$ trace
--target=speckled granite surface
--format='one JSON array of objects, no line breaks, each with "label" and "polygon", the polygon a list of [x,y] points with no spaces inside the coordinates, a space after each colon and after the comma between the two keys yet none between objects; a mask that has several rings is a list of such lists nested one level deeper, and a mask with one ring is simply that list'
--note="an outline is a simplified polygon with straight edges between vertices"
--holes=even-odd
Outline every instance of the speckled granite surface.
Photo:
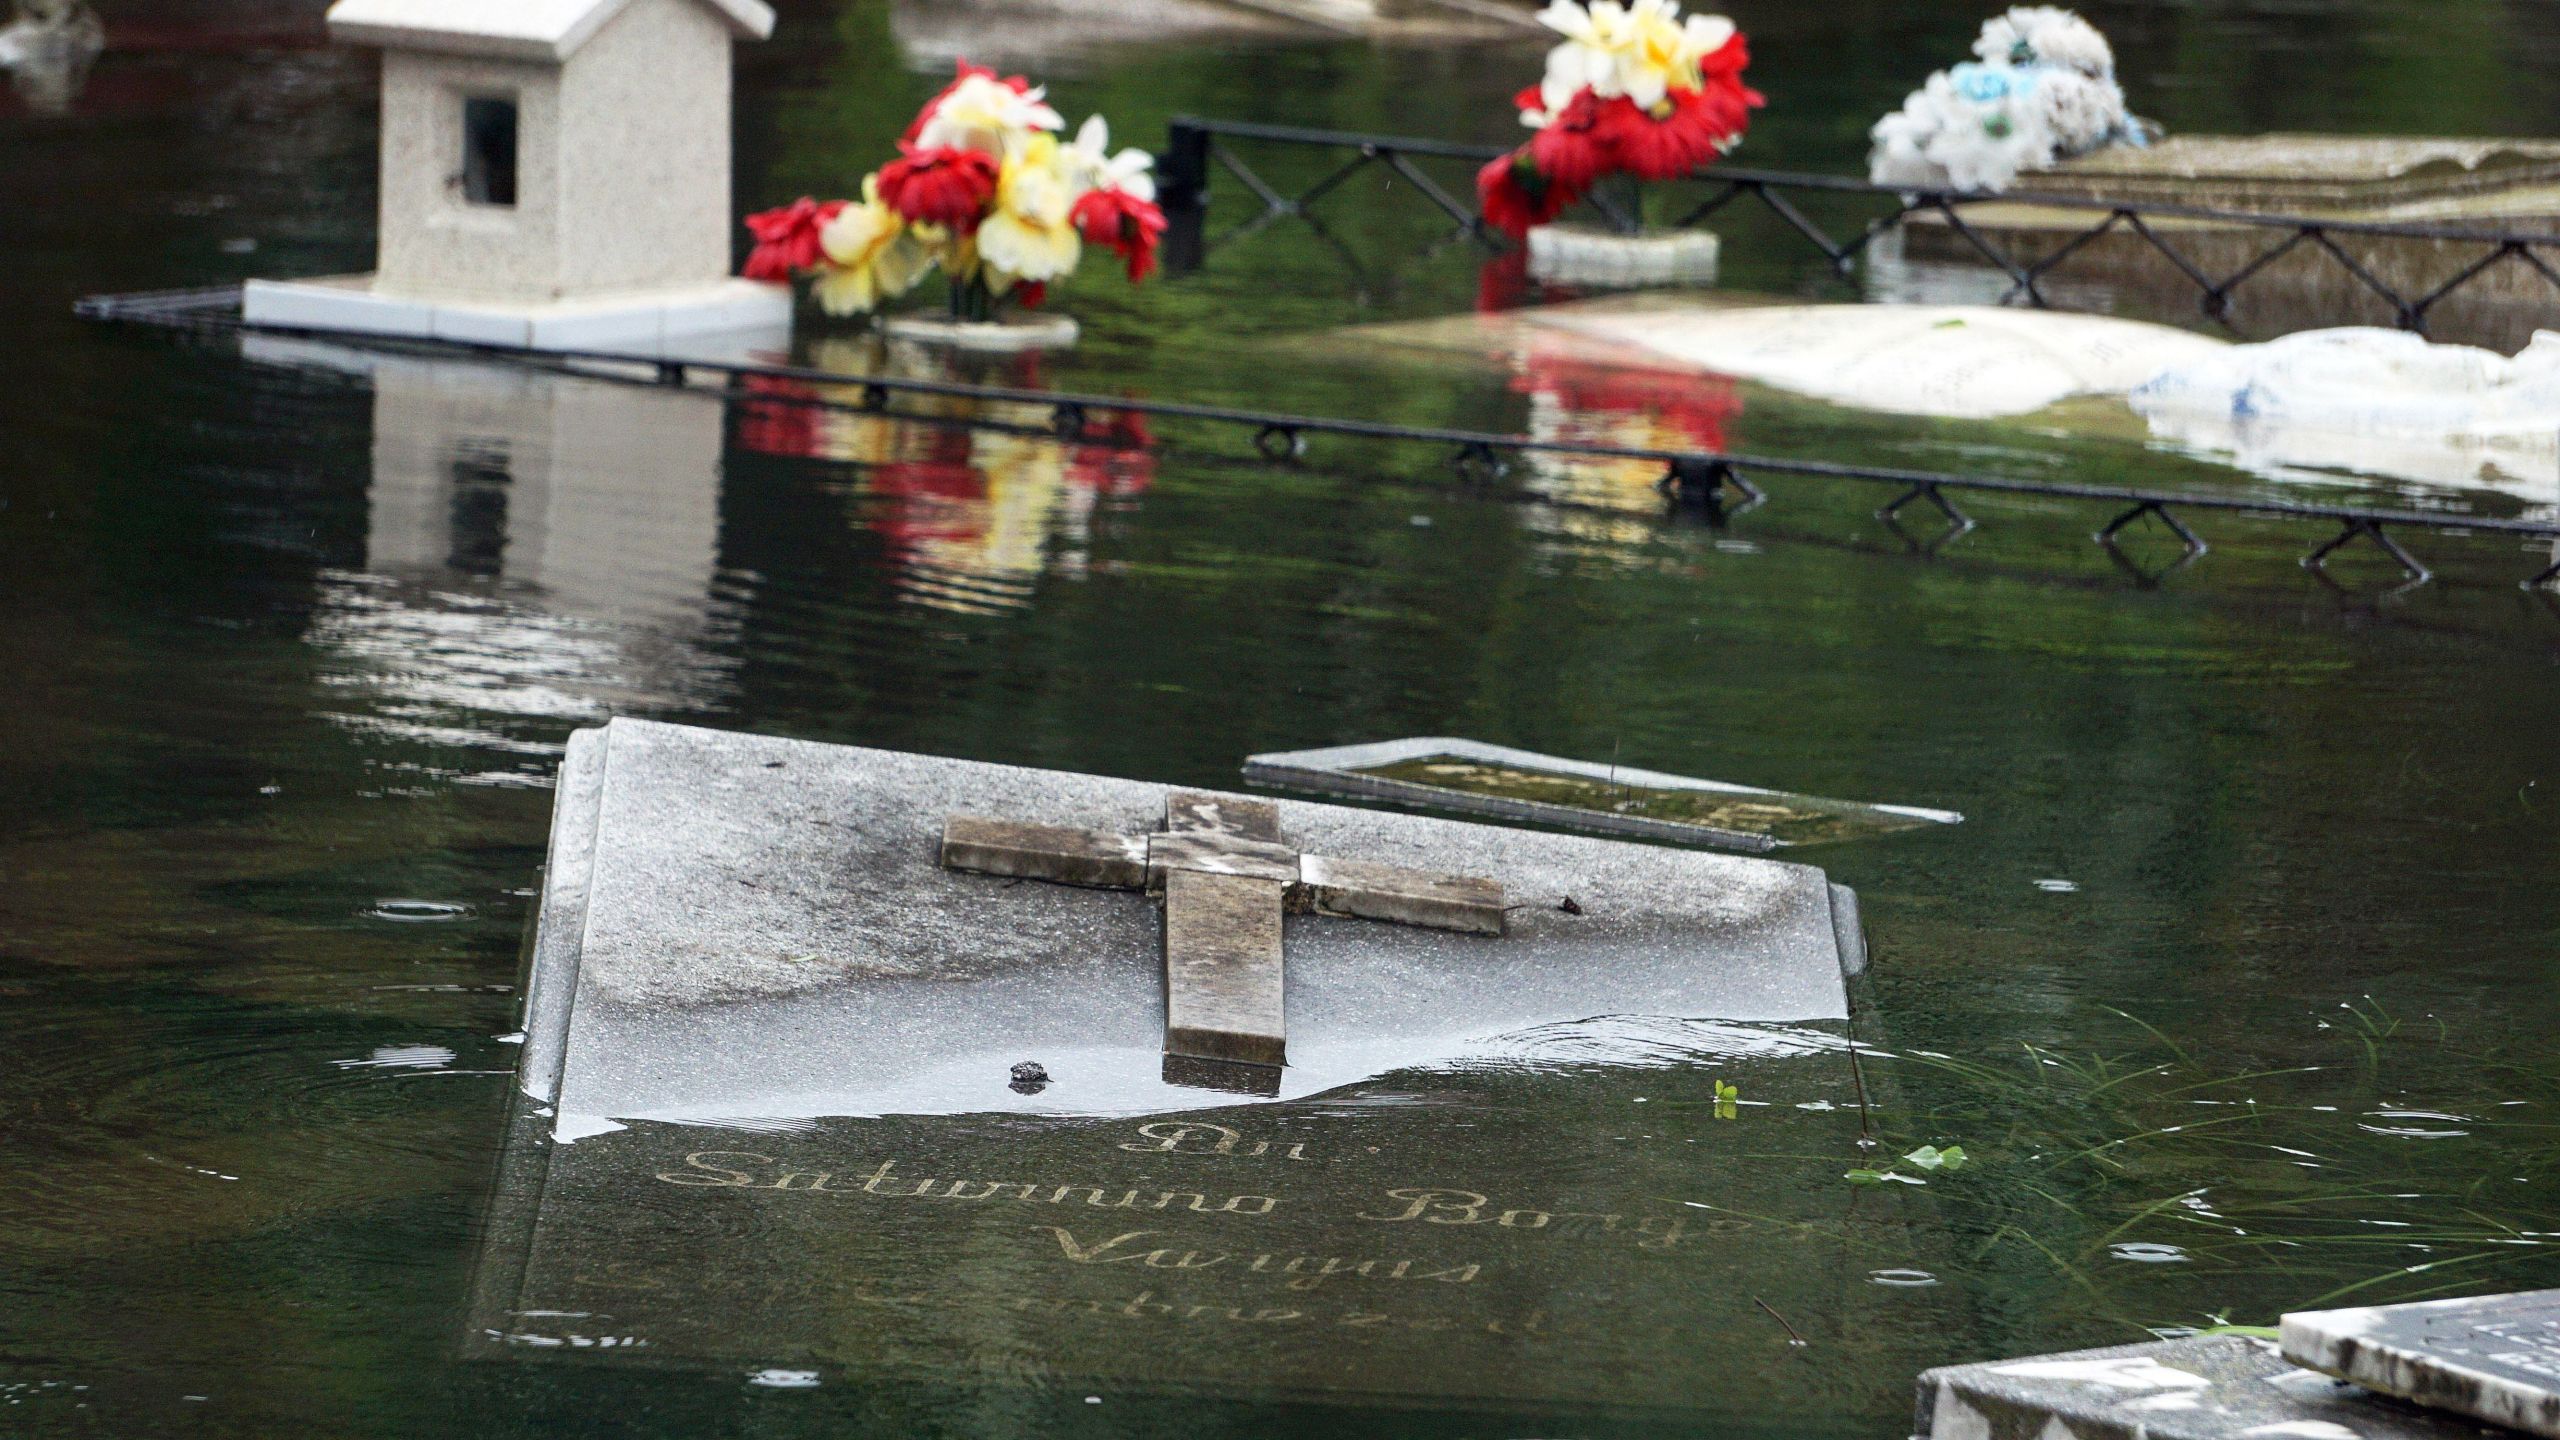
[{"label": "speckled granite surface", "polygon": [[[944,817],[963,812],[1137,833],[1159,824],[1169,786],[618,720],[597,740],[580,738],[565,767],[558,824],[574,836],[578,810],[594,794],[594,846],[582,905],[574,844],[559,847],[546,885],[528,1000],[528,1059],[557,1052],[563,1135],[630,1118],[743,1119],[1008,1109],[1101,1114],[1178,1109],[1217,1098],[1163,1080],[1160,913],[1144,897],[948,872],[935,859]],[[1811,867],[1324,805],[1281,802],[1283,835],[1309,853],[1500,878],[1516,906],[1508,937],[1454,935],[1309,915],[1287,921],[1288,1099],[1406,1066],[1503,1059],[1524,1031],[1602,1051],[1614,1045],[1676,1054],[1683,1026],[1720,1021],[1824,1021],[1845,1017],[1844,934],[1855,939],[1848,901]],[[1057,1080],[1036,1097],[1007,1089],[1011,1063],[1038,1058]]]}]

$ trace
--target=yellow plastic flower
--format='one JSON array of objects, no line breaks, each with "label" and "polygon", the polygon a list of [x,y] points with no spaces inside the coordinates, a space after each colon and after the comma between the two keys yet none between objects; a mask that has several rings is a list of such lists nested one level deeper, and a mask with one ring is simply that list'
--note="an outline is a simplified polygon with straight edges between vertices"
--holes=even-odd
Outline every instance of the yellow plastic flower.
[{"label": "yellow plastic flower", "polygon": [[878,199],[876,175],[865,179],[862,199],[845,205],[820,231],[820,245],[828,263],[813,286],[813,293],[827,313],[839,315],[870,312],[885,300],[905,293],[919,283],[937,262],[928,238]]},{"label": "yellow plastic flower", "polygon": [[1037,133],[1016,153],[1007,157],[1000,172],[993,215],[980,226],[976,236],[977,255],[987,268],[990,287],[1000,293],[1021,282],[1045,283],[1063,278],[1074,270],[1081,256],[1081,241],[1070,218],[1077,192],[1054,136]]}]

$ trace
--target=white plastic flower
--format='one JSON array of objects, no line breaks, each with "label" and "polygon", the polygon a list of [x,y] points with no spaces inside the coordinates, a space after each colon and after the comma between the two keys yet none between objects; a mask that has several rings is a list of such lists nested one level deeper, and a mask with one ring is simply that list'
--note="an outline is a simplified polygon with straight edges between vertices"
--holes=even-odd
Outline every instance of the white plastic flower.
[{"label": "white plastic flower", "polygon": [[916,138],[920,148],[954,147],[977,150],[1002,157],[1016,152],[1035,134],[1063,129],[1063,117],[1046,102],[1043,86],[1019,93],[1010,86],[986,76],[973,74],[961,80],[935,106]]},{"label": "white plastic flower", "polygon": [[1736,27],[1725,17],[1700,15],[1681,18],[1679,0],[1592,0],[1587,6],[1575,0],[1554,0],[1537,18],[1565,39],[1550,51],[1540,90],[1541,110],[1523,112],[1523,124],[1540,129],[1585,86],[1601,99],[1624,97],[1647,109],[1661,104],[1669,90],[1694,88],[1701,83],[1701,61],[1734,38]]},{"label": "white plastic flower", "polygon": [[1154,157],[1139,148],[1127,148],[1114,155],[1109,152],[1109,127],[1103,116],[1095,115],[1085,121],[1073,141],[1062,148],[1062,164],[1078,193],[1091,190],[1117,190],[1138,200],[1152,202],[1158,193],[1151,173]]}]

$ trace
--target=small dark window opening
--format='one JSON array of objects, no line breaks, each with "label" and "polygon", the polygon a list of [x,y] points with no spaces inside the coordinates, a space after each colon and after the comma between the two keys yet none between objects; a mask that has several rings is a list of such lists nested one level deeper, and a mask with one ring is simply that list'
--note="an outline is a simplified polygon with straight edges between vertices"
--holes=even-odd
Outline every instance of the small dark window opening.
[{"label": "small dark window opening", "polygon": [[506,207],[517,204],[518,105],[512,99],[466,98],[463,102],[463,160],[462,177],[464,196],[470,203]]}]

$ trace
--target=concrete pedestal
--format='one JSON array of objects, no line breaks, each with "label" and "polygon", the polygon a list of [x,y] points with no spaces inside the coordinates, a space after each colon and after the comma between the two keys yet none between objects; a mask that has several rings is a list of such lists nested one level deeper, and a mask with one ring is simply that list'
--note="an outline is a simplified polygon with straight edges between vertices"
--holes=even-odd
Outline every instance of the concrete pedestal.
[{"label": "concrete pedestal", "polygon": [[605,350],[655,353],[672,341],[698,336],[764,332],[778,344],[787,342],[794,304],[788,287],[738,279],[534,304],[399,296],[382,292],[371,274],[292,281],[251,280],[243,290],[243,317],[251,325],[316,331],[411,337],[549,350]]}]

